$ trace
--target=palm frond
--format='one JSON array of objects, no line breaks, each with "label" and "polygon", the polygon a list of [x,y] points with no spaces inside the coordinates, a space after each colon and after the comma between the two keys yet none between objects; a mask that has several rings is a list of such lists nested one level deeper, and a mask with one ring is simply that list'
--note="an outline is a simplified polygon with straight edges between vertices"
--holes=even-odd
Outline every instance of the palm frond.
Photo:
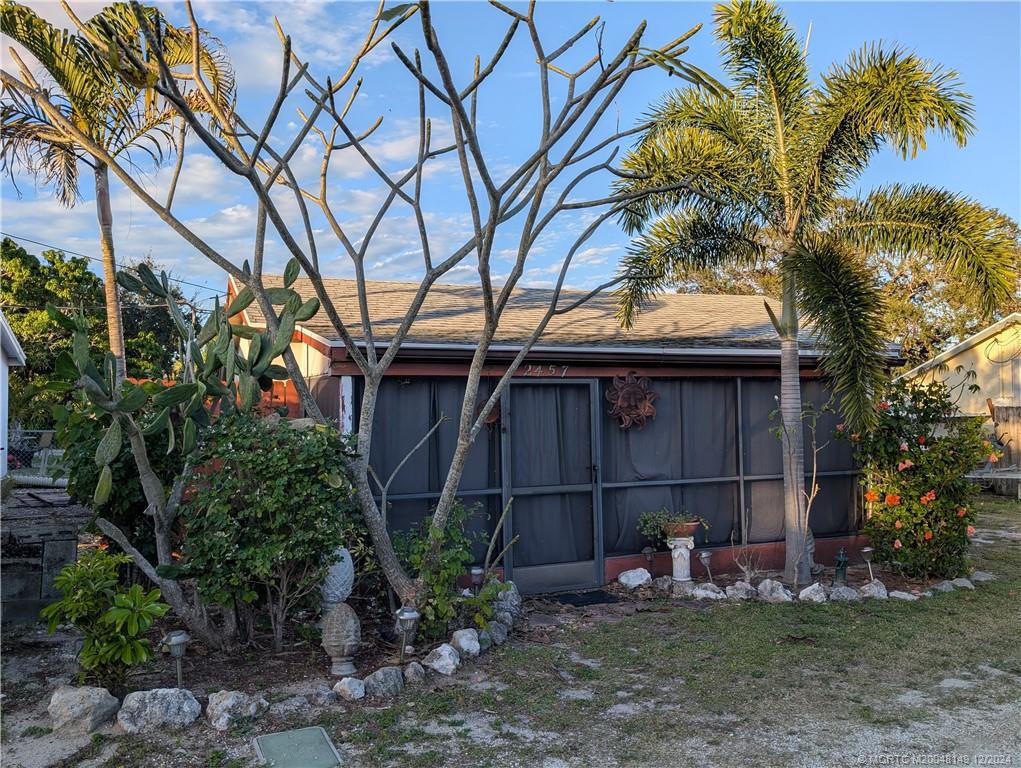
[{"label": "palm frond", "polygon": [[[78,157],[75,145],[67,140],[63,133],[54,127],[47,117],[32,100],[16,89],[12,88],[4,91],[4,100],[0,112],[2,135],[0,139],[0,171],[12,177],[20,167],[41,178],[44,185],[53,187],[60,202],[70,208],[79,200],[78,185]],[[63,105],[62,110],[70,114],[70,107]]]},{"label": "palm frond", "polygon": [[824,354],[821,365],[824,371],[832,380],[834,392],[841,396],[843,413],[849,422],[860,428],[867,427],[875,415],[872,406],[874,396],[885,377],[883,358],[885,343],[882,335],[884,308],[875,277],[860,258],[841,241],[822,235],[812,235],[802,240],[785,260],[784,270],[795,277],[798,307],[810,320]]},{"label": "palm frond", "polygon": [[84,124],[92,120],[101,109],[106,97],[101,80],[96,74],[106,69],[104,63],[95,56],[94,49],[81,37],[66,30],[56,29],[29,8],[11,0],[0,2],[0,30],[27,49],[47,71],[72,107],[77,122]]},{"label": "palm frond", "polygon": [[974,129],[972,103],[955,73],[900,49],[887,50],[878,45],[869,45],[852,54],[844,65],[834,67],[825,75],[821,86],[812,95],[812,129],[797,162],[805,171],[805,201],[816,215],[825,215],[828,203],[835,194],[855,181],[878,148],[886,142],[903,157],[913,156],[926,147],[926,137],[931,132],[937,132],[963,145]]},{"label": "palm frond", "polygon": [[925,185],[893,185],[880,188],[843,210],[831,225],[831,231],[863,251],[906,255],[919,253],[939,264],[947,278],[958,280],[975,292],[986,315],[991,315],[998,305],[1010,299],[1017,281],[1015,267],[1018,244],[1015,231],[1001,214],[961,195]]},{"label": "palm frond", "polygon": [[654,294],[662,290],[669,284],[675,284],[688,273],[734,264],[753,265],[760,261],[766,252],[758,221],[724,209],[686,208],[666,213],[655,221],[643,235],[635,240],[622,263],[620,274],[624,279],[616,293],[619,304],[617,316],[624,327],[631,328],[641,310]]},{"label": "palm frond", "polygon": [[732,0],[728,3],[717,5],[714,12],[715,35],[723,44],[724,66],[736,83],[735,91],[763,102],[774,113],[767,118],[781,123],[780,130],[789,133],[805,109],[805,98],[809,90],[808,68],[802,45],[779,6],[766,0]]},{"label": "palm frond", "polygon": [[631,193],[663,187],[685,180],[685,186],[671,192],[650,194],[636,199],[621,214],[620,220],[625,230],[632,234],[640,232],[651,219],[680,206],[718,205],[722,200],[743,208],[750,203],[748,192],[759,188],[750,182],[755,170],[749,163],[747,156],[729,140],[703,129],[681,125],[661,124],[622,160],[621,169],[628,176],[615,184],[617,191]]}]

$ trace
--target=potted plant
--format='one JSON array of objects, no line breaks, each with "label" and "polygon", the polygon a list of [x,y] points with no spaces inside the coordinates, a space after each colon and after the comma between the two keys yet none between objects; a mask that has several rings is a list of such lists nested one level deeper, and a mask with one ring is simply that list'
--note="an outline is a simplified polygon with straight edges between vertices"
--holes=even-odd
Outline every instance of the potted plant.
[{"label": "potted plant", "polygon": [[702,518],[688,513],[683,509],[676,512],[671,511],[664,506],[658,510],[647,510],[638,517],[637,530],[656,544],[675,538],[684,538],[694,536],[700,526],[708,529],[708,525]]}]

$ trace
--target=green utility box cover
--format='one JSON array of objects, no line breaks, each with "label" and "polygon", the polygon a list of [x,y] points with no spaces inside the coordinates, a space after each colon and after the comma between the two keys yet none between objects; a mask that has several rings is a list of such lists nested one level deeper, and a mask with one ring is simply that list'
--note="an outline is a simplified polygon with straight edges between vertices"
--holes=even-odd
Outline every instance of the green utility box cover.
[{"label": "green utility box cover", "polygon": [[274,768],[334,768],[341,765],[340,757],[323,727],[308,727],[259,736],[255,740],[255,746],[258,757],[265,764]]}]

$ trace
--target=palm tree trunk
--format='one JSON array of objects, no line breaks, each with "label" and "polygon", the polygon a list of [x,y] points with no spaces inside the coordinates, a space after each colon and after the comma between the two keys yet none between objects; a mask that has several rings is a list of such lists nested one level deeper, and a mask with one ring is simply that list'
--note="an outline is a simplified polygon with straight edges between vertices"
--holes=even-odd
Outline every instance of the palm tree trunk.
[{"label": "palm tree trunk", "polygon": [[118,385],[126,376],[126,364],[123,328],[116,277],[116,262],[114,250],[112,227],[112,212],[110,200],[108,169],[104,163],[97,163],[95,170],[96,202],[99,227],[104,279],[104,287],[108,333],[110,349],[116,360],[116,375]]},{"label": "palm tree trunk", "polygon": [[808,584],[811,578],[811,566],[807,550],[808,514],[805,489],[804,449],[798,337],[799,329],[794,280],[788,276],[784,284],[781,325],[781,379],[780,412],[782,424],[781,436],[783,457],[785,541],[785,557],[784,580],[791,585]]}]

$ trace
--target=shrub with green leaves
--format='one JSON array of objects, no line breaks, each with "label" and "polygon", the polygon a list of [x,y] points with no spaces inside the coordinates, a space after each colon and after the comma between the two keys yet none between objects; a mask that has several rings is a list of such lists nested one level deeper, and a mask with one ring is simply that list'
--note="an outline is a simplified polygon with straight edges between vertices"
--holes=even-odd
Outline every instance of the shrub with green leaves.
[{"label": "shrub with green leaves", "polygon": [[286,420],[235,412],[219,418],[204,434],[195,458],[201,468],[180,511],[186,533],[182,546],[182,563],[174,575],[193,579],[204,602],[263,609],[272,626],[275,649],[282,647],[286,622],[300,604],[315,594],[340,545],[358,549],[367,537],[346,479],[337,471],[349,446],[334,430],[319,426],[298,430]]},{"label": "shrub with green leaves", "polygon": [[893,565],[908,576],[951,578],[966,574],[966,556],[975,517],[970,503],[977,489],[966,477],[984,458],[1000,456],[986,438],[980,418],[961,417],[947,387],[939,381],[921,385],[895,381],[878,404],[877,427],[866,434],[850,436],[865,470],[863,477],[868,512],[864,532],[869,536],[878,561]]},{"label": "shrub with green leaves", "polygon": [[149,659],[152,654],[151,646],[145,635],[154,622],[169,610],[169,606],[160,602],[160,589],[144,590],[138,583],[126,589],[119,581],[118,569],[131,561],[127,556],[111,554],[101,548],[82,554],[78,561],[64,567],[55,579],[55,586],[62,594],[61,599],[45,607],[40,615],[48,621],[48,632],[53,633],[59,624],[69,623],[84,634],[84,641],[78,660],[83,670],[92,675],[101,686],[116,690],[122,688],[128,669]]},{"label": "shrub with green leaves", "polygon": [[430,531],[433,517],[428,516],[410,530],[393,534],[395,550],[412,578],[421,578],[426,588],[426,596],[417,607],[421,615],[418,628],[419,634],[429,640],[446,635],[452,621],[460,618],[484,629],[494,614],[492,603],[507,586],[495,581],[488,582],[478,595],[464,596],[457,585],[458,578],[466,574],[474,559],[472,549],[478,534],[473,536],[466,532],[467,522],[481,507],[477,504],[467,509],[459,498],[452,505],[450,515],[441,536],[438,558],[430,565]]}]

